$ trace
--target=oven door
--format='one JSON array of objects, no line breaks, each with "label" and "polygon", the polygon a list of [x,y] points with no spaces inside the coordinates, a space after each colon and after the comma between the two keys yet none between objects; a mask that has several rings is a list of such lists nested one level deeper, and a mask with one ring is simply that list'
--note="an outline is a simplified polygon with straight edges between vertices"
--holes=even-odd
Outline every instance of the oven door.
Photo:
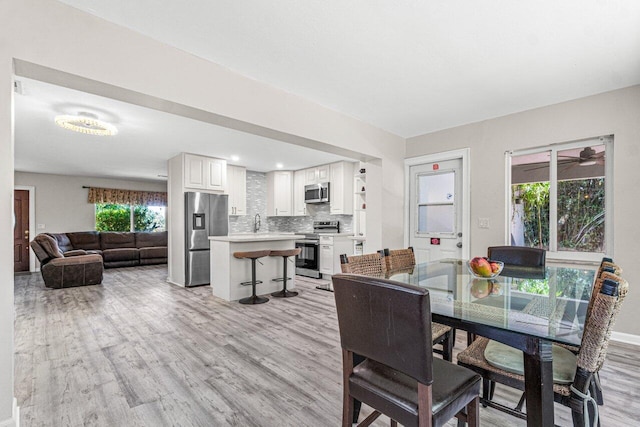
[{"label": "oven door", "polygon": [[296,274],[316,278],[320,277],[319,266],[319,240],[313,239],[307,239],[303,240],[295,241],[295,247],[301,249],[301,253],[296,256]]}]

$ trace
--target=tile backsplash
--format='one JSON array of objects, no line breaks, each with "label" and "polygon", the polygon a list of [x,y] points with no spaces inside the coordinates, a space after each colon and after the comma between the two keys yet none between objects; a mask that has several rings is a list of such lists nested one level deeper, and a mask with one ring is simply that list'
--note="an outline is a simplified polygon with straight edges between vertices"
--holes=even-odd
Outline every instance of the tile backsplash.
[{"label": "tile backsplash", "polygon": [[307,205],[308,216],[274,217],[266,217],[266,197],[267,193],[266,174],[261,172],[247,171],[246,175],[247,191],[247,215],[229,217],[229,233],[245,233],[254,231],[255,214],[259,214],[261,218],[261,225],[260,232],[313,232],[313,220],[338,220],[340,224],[340,232],[348,233],[352,231],[353,215],[331,215],[329,210],[330,206],[326,203],[320,204],[311,204]]}]

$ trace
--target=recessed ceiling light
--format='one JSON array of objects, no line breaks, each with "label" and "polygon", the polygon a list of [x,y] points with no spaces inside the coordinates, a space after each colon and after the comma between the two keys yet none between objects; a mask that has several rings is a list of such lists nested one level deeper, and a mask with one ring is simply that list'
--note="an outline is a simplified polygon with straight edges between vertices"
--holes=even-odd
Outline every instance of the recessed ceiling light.
[{"label": "recessed ceiling light", "polygon": [[276,168],[281,169],[283,168],[283,164],[281,163],[277,163],[276,166]]},{"label": "recessed ceiling light", "polygon": [[69,115],[63,115],[55,117],[55,123],[62,128],[85,134],[100,136],[109,136],[116,135],[118,131],[116,127],[103,121],[97,119],[95,115],[88,113],[79,113],[75,116]]},{"label": "recessed ceiling light", "polygon": [[239,156],[235,155],[231,155],[230,158],[231,161],[237,161],[239,160]]}]

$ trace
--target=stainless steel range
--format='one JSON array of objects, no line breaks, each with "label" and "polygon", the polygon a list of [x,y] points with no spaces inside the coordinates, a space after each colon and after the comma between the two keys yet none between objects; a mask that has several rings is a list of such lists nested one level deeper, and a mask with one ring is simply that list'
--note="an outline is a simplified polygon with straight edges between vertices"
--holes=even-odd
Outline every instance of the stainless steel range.
[{"label": "stainless steel range", "polygon": [[313,221],[313,233],[297,233],[305,235],[304,239],[298,240],[295,243],[296,248],[301,248],[301,252],[296,258],[296,274],[314,278],[321,278],[320,267],[320,246],[319,233],[339,233],[339,221]]}]

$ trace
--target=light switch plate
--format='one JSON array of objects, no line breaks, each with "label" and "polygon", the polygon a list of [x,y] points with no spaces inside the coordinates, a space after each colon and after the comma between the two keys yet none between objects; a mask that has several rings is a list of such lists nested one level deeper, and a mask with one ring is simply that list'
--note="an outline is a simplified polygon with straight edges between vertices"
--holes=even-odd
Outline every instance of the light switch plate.
[{"label": "light switch plate", "polygon": [[489,218],[478,218],[478,226],[479,228],[488,229],[490,228],[489,223]]}]

